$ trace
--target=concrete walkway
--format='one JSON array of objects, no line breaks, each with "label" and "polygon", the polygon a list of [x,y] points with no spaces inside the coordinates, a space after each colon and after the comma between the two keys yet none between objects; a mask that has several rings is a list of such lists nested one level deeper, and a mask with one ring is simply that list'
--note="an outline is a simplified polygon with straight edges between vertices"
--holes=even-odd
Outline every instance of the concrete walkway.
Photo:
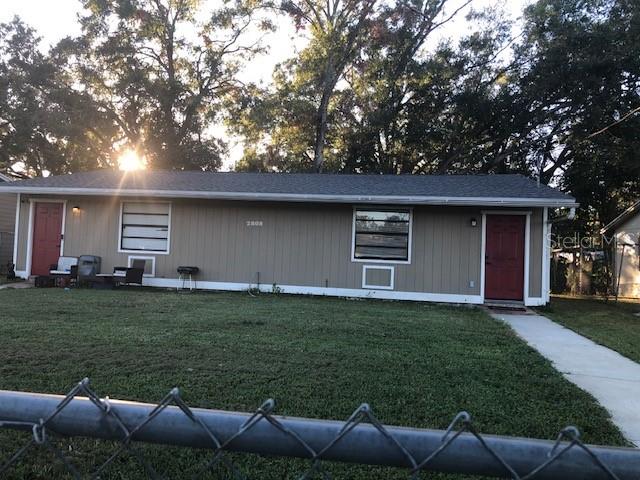
[{"label": "concrete walkway", "polygon": [[7,289],[18,289],[33,288],[34,285],[28,282],[15,282],[13,283],[9,283],[0,285],[0,290]]},{"label": "concrete walkway", "polygon": [[640,447],[640,365],[612,350],[596,343],[540,315],[518,315],[491,312],[492,316],[509,324],[521,338],[552,362],[555,368],[561,372],[567,379],[596,398],[600,404],[610,412],[613,421],[627,439]]}]

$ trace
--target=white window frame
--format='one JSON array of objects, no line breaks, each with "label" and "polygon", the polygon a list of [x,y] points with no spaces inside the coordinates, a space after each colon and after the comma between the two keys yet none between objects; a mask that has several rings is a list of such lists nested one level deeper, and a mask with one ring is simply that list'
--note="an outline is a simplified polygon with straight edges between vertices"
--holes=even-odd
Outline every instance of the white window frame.
[{"label": "white window frame", "polygon": [[[390,290],[394,290],[395,278],[395,266],[386,265],[363,265],[362,274],[362,289]],[[368,269],[375,270],[373,269],[382,270],[390,270],[390,277],[391,281],[389,286],[373,285],[366,284],[367,272]]]},{"label": "white window frame", "polygon": [[[352,218],[351,258],[351,262],[366,263],[402,264],[411,264],[412,252],[413,220],[413,207],[392,206],[360,205],[353,207]],[[355,257],[356,225],[357,210],[388,211],[409,210],[408,252],[407,260],[396,260],[374,259],[364,259]]]},{"label": "white window frame", "polygon": [[151,260],[152,264],[151,269],[151,273],[149,274],[144,273],[142,277],[155,277],[156,267],[156,257],[154,256],[131,255],[129,254],[127,265],[128,268],[132,268],[132,261],[138,259]]},{"label": "white window frame", "polygon": [[[119,218],[118,233],[117,231],[118,239],[118,253],[130,253],[138,255],[152,254],[155,255],[170,255],[171,239],[172,211],[172,202],[163,201],[145,200],[130,199],[128,200],[124,200],[120,202]],[[123,209],[124,203],[137,203],[160,204],[164,204],[169,205],[167,240],[167,251],[143,250],[127,250],[122,248],[122,235]]]}]

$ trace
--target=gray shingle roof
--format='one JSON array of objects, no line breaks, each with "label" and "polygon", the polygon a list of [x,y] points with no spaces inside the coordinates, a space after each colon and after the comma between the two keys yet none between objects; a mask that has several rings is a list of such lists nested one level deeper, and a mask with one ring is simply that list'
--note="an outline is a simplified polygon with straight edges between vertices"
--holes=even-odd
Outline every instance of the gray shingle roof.
[{"label": "gray shingle roof", "polygon": [[567,205],[576,203],[573,198],[555,189],[545,186],[538,186],[535,181],[521,175],[359,175],[333,174],[301,174],[155,171],[146,171],[125,173],[109,170],[104,170],[18,181],[0,186],[0,190],[27,193],[113,195],[142,195],[172,197],[248,199],[259,200],[314,201],[348,202],[353,201],[386,201],[390,203],[443,204],[455,203],[474,204],[512,203],[516,204]]}]

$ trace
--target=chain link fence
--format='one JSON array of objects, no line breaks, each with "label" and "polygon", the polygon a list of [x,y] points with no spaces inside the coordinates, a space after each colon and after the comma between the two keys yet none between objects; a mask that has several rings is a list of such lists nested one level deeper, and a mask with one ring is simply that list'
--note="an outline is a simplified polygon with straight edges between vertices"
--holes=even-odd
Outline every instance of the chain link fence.
[{"label": "chain link fence", "polygon": [[[307,459],[307,466],[293,477],[298,479],[331,478],[325,463],[335,461],[406,468],[406,478],[417,479],[429,471],[469,474],[516,479],[640,479],[640,450],[629,448],[600,447],[583,444],[577,428],[568,427],[560,431],[556,441],[484,435],[477,431],[470,415],[465,412],[457,413],[446,431],[385,426],[379,421],[367,404],[361,404],[345,422],[276,416],[274,400],[266,400],[253,414],[191,408],[183,400],[178,389],[174,387],[157,405],[102,399],[91,388],[88,379],[83,379],[66,396],[0,391],[0,428],[29,431],[29,439],[0,464],[0,478],[4,477],[22,460],[40,450],[49,451],[72,478],[105,478],[114,464],[127,455],[135,461],[151,479],[161,479],[165,476],[157,471],[138,446],[142,442],[208,449],[208,457],[191,476],[198,479],[215,469],[223,473],[220,478],[247,479],[234,452]],[[56,442],[56,436],[87,437],[116,442],[116,448],[106,459],[95,464],[90,473],[82,472]]]}]

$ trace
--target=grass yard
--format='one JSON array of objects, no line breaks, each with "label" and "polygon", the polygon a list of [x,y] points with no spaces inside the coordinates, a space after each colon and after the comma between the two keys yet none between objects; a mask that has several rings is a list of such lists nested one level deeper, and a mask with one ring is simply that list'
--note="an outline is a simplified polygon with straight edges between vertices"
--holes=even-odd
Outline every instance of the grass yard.
[{"label": "grass yard", "polygon": [[[587,442],[620,445],[625,442],[604,411],[591,397],[565,380],[544,359],[518,339],[509,329],[477,309],[410,303],[267,295],[252,297],[243,293],[205,293],[181,295],[169,291],[0,290],[1,315],[0,388],[64,394],[75,382],[88,375],[100,396],[151,402],[161,399],[172,386],[180,386],[189,406],[252,411],[270,396],[278,401],[277,414],[345,420],[360,403],[367,401],[384,424],[445,428],[456,413],[464,408],[475,416],[478,428],[485,433],[551,438],[568,423],[580,427]],[[207,456],[205,452],[155,446],[143,446],[152,464],[173,478],[182,478]],[[250,478],[271,479],[296,478],[309,462],[243,455],[237,460]],[[76,439],[61,441],[72,460],[85,469],[91,459],[106,458],[110,444]],[[407,478],[406,470],[330,465],[337,478],[362,479]],[[33,454],[11,471],[13,478],[59,478],[61,470],[47,462],[35,462]],[[121,461],[109,471],[113,478],[139,478],[140,470],[134,461]],[[0,431],[0,458],[5,458],[26,435]]]},{"label": "grass yard", "polygon": [[572,298],[567,297],[553,297],[550,306],[540,309],[541,313],[569,328],[589,338],[598,343],[608,347],[635,361],[640,362],[640,315],[634,315],[640,313],[640,302],[621,301],[617,303],[612,300],[606,301],[598,299]]}]

